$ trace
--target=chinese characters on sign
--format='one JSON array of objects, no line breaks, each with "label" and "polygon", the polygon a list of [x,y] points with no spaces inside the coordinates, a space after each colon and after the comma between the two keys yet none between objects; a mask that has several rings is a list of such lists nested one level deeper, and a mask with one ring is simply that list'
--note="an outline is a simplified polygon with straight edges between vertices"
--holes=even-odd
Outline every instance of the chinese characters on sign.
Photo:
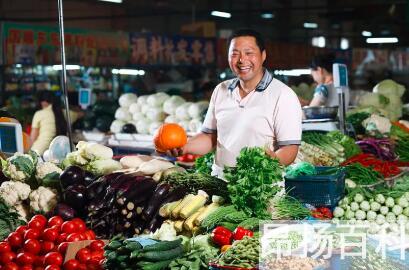
[{"label": "chinese characters on sign", "polygon": [[131,33],[130,36],[131,56],[130,63],[132,65],[216,65],[216,44],[214,39],[198,38],[177,36],[173,37],[151,34]]},{"label": "chinese characters on sign", "polygon": [[[358,225],[352,225],[344,222],[336,224],[328,222],[312,221],[299,222],[289,221],[288,222],[270,223],[266,223],[261,226],[261,230],[262,234],[261,239],[260,269],[268,269],[274,266],[280,265],[280,260],[285,261],[291,258],[295,261],[304,259],[304,262],[315,262],[324,263],[330,268],[321,268],[324,269],[352,269],[350,265],[365,265],[369,267],[375,266],[378,267],[393,264],[397,267],[392,269],[409,269],[409,262],[406,252],[409,252],[409,238],[406,237],[405,224],[401,223],[400,230],[394,230],[391,226],[387,225],[380,226],[379,231],[375,234],[368,234],[371,230],[370,224],[363,223]],[[361,268],[364,269],[386,269],[384,268]],[[334,263],[336,264],[337,268],[332,268]]]}]

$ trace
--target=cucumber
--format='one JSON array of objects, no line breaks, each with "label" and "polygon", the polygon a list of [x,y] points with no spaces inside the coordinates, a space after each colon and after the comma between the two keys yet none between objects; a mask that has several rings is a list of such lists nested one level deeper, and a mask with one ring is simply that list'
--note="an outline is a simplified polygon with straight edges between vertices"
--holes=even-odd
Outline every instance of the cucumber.
[{"label": "cucumber", "polygon": [[113,241],[111,241],[106,247],[106,249],[111,250],[115,250],[122,246],[122,242],[115,240]]},{"label": "cucumber", "polygon": [[180,245],[177,247],[169,250],[161,251],[150,251],[142,253],[139,256],[140,259],[143,260],[155,262],[174,259],[182,255],[184,251],[182,246]]},{"label": "cucumber", "polygon": [[120,246],[122,247],[119,247],[116,251],[118,255],[124,255],[129,254],[129,250],[124,246]]},{"label": "cucumber", "polygon": [[124,262],[120,262],[119,265],[121,269],[128,268],[129,266],[127,262],[123,261]]},{"label": "cucumber", "polygon": [[139,254],[140,254],[140,250],[133,250],[130,255],[130,259],[134,259],[138,258]]},{"label": "cucumber", "polygon": [[142,245],[139,242],[135,241],[128,241],[127,240],[126,245],[125,247],[129,250],[138,250],[142,249]]},{"label": "cucumber", "polygon": [[180,238],[177,239],[172,241],[163,241],[144,247],[142,252],[155,251],[164,251],[173,249],[177,247],[182,243],[182,239]]},{"label": "cucumber", "polygon": [[166,261],[161,261],[153,263],[154,262],[146,262],[142,261],[138,263],[137,264],[138,268],[142,269],[143,270],[157,270],[166,269],[172,261],[173,260],[164,260]]},{"label": "cucumber", "polygon": [[128,258],[130,256],[126,255],[122,255],[120,256],[119,256],[115,259],[120,262],[125,262]]},{"label": "cucumber", "polygon": [[116,259],[117,257],[117,255],[115,251],[114,251],[110,252],[111,253],[105,255],[108,261],[111,261]]}]

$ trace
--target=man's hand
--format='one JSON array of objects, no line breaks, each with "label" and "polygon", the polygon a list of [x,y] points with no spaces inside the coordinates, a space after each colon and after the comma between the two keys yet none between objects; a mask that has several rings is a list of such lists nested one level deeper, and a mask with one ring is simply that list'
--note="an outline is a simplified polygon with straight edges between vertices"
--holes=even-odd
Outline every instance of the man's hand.
[{"label": "man's hand", "polygon": [[173,148],[175,149],[168,150],[165,152],[160,151],[156,150],[157,153],[166,155],[172,157],[178,157],[183,155],[184,154],[184,150],[181,148]]}]

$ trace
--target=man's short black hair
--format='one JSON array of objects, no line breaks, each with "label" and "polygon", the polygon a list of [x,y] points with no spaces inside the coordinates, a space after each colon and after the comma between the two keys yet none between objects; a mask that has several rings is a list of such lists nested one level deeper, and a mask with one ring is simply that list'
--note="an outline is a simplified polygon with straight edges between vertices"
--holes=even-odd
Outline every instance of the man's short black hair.
[{"label": "man's short black hair", "polygon": [[332,67],[335,62],[335,56],[333,53],[329,53],[327,54],[317,55],[313,58],[311,63],[310,66],[311,69],[315,70],[319,67],[323,68],[328,71],[326,72],[332,73]]},{"label": "man's short black hair", "polygon": [[256,43],[262,53],[265,49],[265,42],[263,36],[259,32],[252,29],[239,29],[233,33],[229,40],[229,47],[231,42],[234,38],[247,36],[254,37],[256,41]]}]

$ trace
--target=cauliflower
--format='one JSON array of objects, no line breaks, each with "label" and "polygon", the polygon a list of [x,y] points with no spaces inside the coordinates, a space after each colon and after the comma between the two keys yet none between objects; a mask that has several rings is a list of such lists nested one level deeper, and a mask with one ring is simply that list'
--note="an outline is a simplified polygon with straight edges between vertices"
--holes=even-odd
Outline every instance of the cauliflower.
[{"label": "cauliflower", "polygon": [[91,162],[86,166],[86,170],[89,171],[95,175],[105,175],[113,172],[114,171],[122,169],[120,162],[110,159],[104,159],[102,160],[95,160]]},{"label": "cauliflower", "polygon": [[53,163],[49,162],[45,162],[37,164],[36,171],[36,178],[39,184],[48,187],[58,187],[59,185],[59,177],[62,172],[62,171],[58,166]]},{"label": "cauliflower", "polygon": [[14,206],[14,212],[18,213],[20,217],[20,219],[24,220],[26,223],[30,214],[30,210],[28,206],[22,203],[20,203]]},{"label": "cauliflower", "polygon": [[0,189],[0,196],[6,204],[10,207],[14,206],[22,201],[27,199],[29,196],[31,190],[29,185],[21,182],[11,181],[6,181],[1,184]]},{"label": "cauliflower", "polygon": [[10,157],[6,160],[2,160],[2,170],[5,176],[11,179],[11,180],[24,182],[31,178],[34,174],[35,168],[37,161],[37,155],[31,151],[31,154],[25,154],[17,153]]},{"label": "cauliflower", "polygon": [[388,118],[382,117],[376,114],[372,114],[369,118],[365,119],[362,123],[366,130],[370,135],[376,135],[379,133],[383,135],[383,134],[387,134],[390,132],[392,124]]},{"label": "cauliflower", "polygon": [[79,150],[67,154],[66,158],[63,160],[61,165],[64,169],[72,165],[80,165],[78,166],[86,165],[88,162],[88,160],[81,156]]},{"label": "cauliflower", "polygon": [[30,202],[30,206],[32,210],[32,211],[37,212],[44,213],[44,214],[49,212],[52,211],[57,204],[58,200],[57,191],[56,191],[52,189],[41,186],[39,188],[31,192],[29,196]]}]

